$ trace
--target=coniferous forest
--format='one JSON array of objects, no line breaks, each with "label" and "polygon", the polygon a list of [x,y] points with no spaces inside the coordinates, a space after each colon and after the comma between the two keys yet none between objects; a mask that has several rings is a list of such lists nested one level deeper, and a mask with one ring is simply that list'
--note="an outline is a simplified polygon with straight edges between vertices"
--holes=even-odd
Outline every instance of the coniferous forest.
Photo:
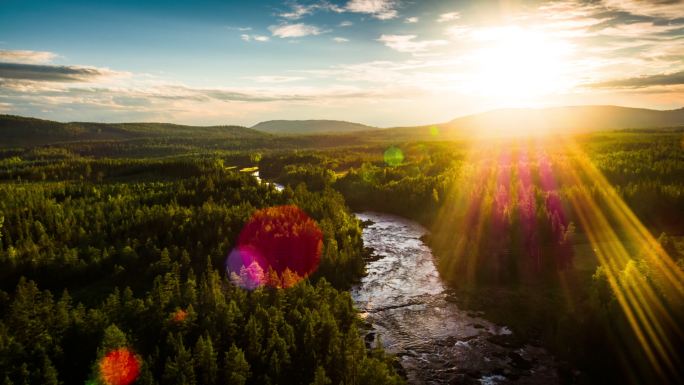
[{"label": "coniferous forest", "polygon": [[0,385],[684,385],[684,0],[197,0],[0,0]]},{"label": "coniferous forest", "polygon": [[[621,291],[647,290],[676,324],[659,324],[665,355],[682,348],[677,322],[684,315],[677,279],[683,267],[681,231],[684,208],[684,168],[679,131],[627,132],[578,136],[573,146],[515,140],[479,147],[466,141],[375,142],[349,147],[284,149],[266,142],[258,151],[236,150],[228,139],[224,149],[207,149],[203,142],[189,140],[180,151],[176,143],[101,141],[4,148],[0,162],[0,282],[0,360],[5,384],[127,383],[126,374],[138,384],[339,384],[404,383],[397,357],[382,350],[382,342],[364,343],[365,325],[348,291],[363,275],[372,250],[363,249],[362,226],[351,211],[370,210],[392,213],[416,220],[432,230],[425,240],[434,251],[440,276],[453,287],[462,307],[483,310],[493,320],[510,326],[520,338],[533,340],[556,354],[564,381],[613,381],[626,378],[623,364],[636,365],[629,376],[676,378],[677,370],[654,371],[620,303]],[[267,226],[281,229],[299,210],[313,222],[287,231],[321,237],[315,269],[287,272],[272,268],[266,285],[241,286],[241,270],[231,277],[228,257],[246,237],[242,229]],[[656,241],[650,244],[633,235],[619,216],[605,218],[617,230],[613,238],[628,246],[626,261],[618,266],[604,264],[591,238],[595,235],[581,208],[590,201],[598,212],[613,213],[617,199],[625,203]],[[675,270],[675,280],[668,279],[662,263]],[[295,207],[271,216],[267,213],[282,207]],[[250,175],[256,169],[267,182]]]}]

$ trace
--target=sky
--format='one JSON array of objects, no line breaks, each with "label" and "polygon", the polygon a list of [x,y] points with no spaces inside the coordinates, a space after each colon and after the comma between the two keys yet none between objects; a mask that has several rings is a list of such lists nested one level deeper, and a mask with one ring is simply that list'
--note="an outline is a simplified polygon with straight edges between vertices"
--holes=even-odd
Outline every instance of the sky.
[{"label": "sky", "polygon": [[602,104],[661,109],[684,107],[684,2],[667,0],[535,1],[337,0],[287,1],[101,1],[0,0],[0,112],[63,121],[158,121],[201,125],[232,124],[251,126],[261,121],[277,119],[332,119],[352,121],[383,127],[443,122],[467,114],[499,108]]}]

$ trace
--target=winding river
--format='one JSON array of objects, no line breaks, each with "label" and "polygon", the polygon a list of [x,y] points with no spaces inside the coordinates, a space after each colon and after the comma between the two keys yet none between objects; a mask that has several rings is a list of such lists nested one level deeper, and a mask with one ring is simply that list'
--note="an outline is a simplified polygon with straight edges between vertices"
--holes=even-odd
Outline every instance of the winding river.
[{"label": "winding river", "polygon": [[387,351],[396,354],[410,384],[555,384],[559,382],[554,359],[541,348],[528,345],[521,346],[511,343],[511,332],[507,327],[494,324],[486,320],[481,312],[472,312],[459,309],[447,287],[440,279],[430,250],[420,239],[427,231],[416,222],[386,214],[365,212],[356,215],[360,220],[370,223],[363,229],[363,239],[366,246],[372,248],[376,258],[367,265],[368,274],[352,291],[352,297],[370,327],[365,337],[367,344],[374,345],[379,339]]}]

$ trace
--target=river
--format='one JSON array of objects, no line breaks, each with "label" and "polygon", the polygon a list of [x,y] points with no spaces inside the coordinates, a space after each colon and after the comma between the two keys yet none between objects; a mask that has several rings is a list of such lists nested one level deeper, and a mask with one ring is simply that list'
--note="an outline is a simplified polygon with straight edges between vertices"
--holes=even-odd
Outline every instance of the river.
[{"label": "river", "polygon": [[376,258],[367,265],[367,275],[352,290],[352,297],[370,327],[365,337],[367,344],[376,344],[379,337],[386,351],[396,354],[410,384],[555,384],[559,383],[554,359],[540,347],[512,344],[511,332],[507,327],[487,321],[482,312],[460,310],[453,300],[453,295],[442,281],[436,269],[431,251],[420,239],[427,231],[416,222],[386,214],[364,212],[356,215],[360,220],[372,222],[363,229],[363,238],[365,246],[373,249]]}]

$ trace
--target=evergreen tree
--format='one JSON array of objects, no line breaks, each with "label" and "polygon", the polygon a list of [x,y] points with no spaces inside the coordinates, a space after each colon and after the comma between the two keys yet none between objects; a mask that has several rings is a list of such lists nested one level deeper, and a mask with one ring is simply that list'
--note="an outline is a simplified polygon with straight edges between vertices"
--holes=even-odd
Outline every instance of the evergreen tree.
[{"label": "evergreen tree", "polygon": [[245,357],[244,352],[234,344],[232,344],[228,352],[225,353],[224,360],[224,373],[227,383],[235,385],[245,385],[251,376],[250,366]]}]

